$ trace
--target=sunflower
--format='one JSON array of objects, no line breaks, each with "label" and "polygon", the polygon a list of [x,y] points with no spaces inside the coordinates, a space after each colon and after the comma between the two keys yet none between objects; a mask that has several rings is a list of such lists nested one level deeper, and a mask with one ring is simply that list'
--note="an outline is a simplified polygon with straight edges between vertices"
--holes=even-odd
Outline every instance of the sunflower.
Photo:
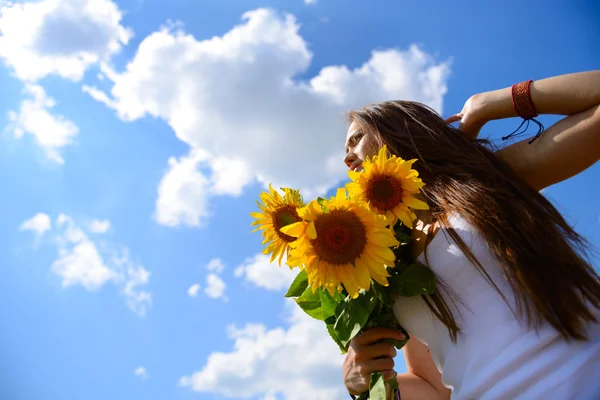
[{"label": "sunflower", "polygon": [[253,231],[263,230],[262,235],[264,239],[262,244],[267,246],[263,250],[263,254],[272,254],[270,262],[279,257],[278,263],[281,265],[281,261],[284,255],[288,253],[290,243],[297,239],[281,232],[281,228],[294,223],[301,221],[297,210],[304,205],[301,198],[299,191],[287,188],[283,188],[284,195],[283,197],[269,185],[269,191],[261,193],[260,198],[264,204],[256,203],[262,212],[254,212],[249,215],[257,219],[251,223],[252,226],[259,225]]},{"label": "sunflower", "polygon": [[303,221],[289,225],[281,230],[287,235],[297,237],[297,241],[290,243],[291,249],[287,262],[290,267],[303,266],[308,276],[308,282],[314,290],[319,287],[326,289],[332,296],[343,286],[352,297],[357,297],[361,289],[369,290],[372,279],[385,286],[388,286],[386,265],[394,266],[395,256],[390,247],[399,245],[391,230],[386,228],[385,218],[370,211],[366,203],[348,198],[346,190],[339,188],[336,196],[322,202],[312,201],[298,212]]},{"label": "sunflower", "polygon": [[349,171],[349,177],[353,182],[347,184],[346,187],[352,198],[367,202],[373,211],[386,217],[392,226],[399,219],[407,226],[412,229],[412,223],[417,217],[411,209],[428,210],[428,205],[414,197],[424,185],[416,170],[412,169],[412,165],[417,159],[407,161],[395,156],[388,157],[385,145],[373,159],[367,158],[363,164],[364,172]]}]

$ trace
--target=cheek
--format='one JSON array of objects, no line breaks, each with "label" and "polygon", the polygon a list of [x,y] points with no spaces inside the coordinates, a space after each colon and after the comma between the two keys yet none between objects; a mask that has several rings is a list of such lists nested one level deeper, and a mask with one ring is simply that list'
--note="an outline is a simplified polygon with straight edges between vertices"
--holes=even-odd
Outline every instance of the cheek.
[{"label": "cheek", "polygon": [[376,155],[378,153],[379,149],[379,145],[376,140],[372,137],[366,137],[362,140],[361,147],[361,157],[363,160],[367,157],[372,157]]}]

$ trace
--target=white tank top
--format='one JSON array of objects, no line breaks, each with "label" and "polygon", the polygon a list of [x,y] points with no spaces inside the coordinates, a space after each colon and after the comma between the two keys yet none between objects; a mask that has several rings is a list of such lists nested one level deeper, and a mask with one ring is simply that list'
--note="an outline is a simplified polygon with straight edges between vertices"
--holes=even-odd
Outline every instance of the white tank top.
[{"label": "white tank top", "polygon": [[[461,303],[448,303],[461,330],[457,343],[452,343],[447,329],[430,311],[420,297],[401,297],[394,302],[394,313],[400,324],[415,338],[427,345],[438,370],[442,373],[443,384],[452,390],[452,399],[475,399],[479,400],[512,399],[534,400],[539,399],[600,400],[600,324],[591,324],[588,329],[589,342],[566,342],[558,332],[549,325],[545,325],[536,332],[515,316],[499,294],[476,269],[445,230],[441,229],[427,247],[426,252],[429,266],[452,290],[458,297]],[[513,292],[501,272],[500,265],[477,230],[464,219],[455,216],[450,219],[450,225],[467,245],[515,310]],[[422,254],[418,260],[427,265]]]}]

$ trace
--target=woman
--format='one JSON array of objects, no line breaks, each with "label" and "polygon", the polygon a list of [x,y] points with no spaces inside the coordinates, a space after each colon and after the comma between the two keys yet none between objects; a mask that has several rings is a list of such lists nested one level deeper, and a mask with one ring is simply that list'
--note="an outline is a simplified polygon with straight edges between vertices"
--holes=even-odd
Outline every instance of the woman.
[{"label": "woman", "polygon": [[[538,191],[573,176],[594,164],[600,157],[600,70],[525,82],[500,90],[475,95],[467,101],[462,111],[445,121],[427,107],[413,102],[384,102],[350,113],[345,162],[352,170],[358,170],[366,157],[374,155],[385,144],[391,153],[406,159],[419,159],[414,165],[425,183],[422,195],[431,210],[420,213],[413,233],[412,252],[414,257],[430,267],[438,277],[438,292],[429,297],[399,298],[394,302],[394,312],[399,322],[412,336],[403,350],[408,372],[396,376],[402,400],[467,399],[600,399],[600,279],[586,258],[586,243]],[[403,339],[400,332],[379,328],[364,332],[352,341],[343,366],[344,382],[352,396],[367,391],[370,372],[383,372],[386,379],[393,378],[395,349],[380,339]],[[538,113],[567,115],[532,141],[527,139],[493,152],[486,141],[476,140],[481,127],[490,120],[520,116],[529,121]],[[457,130],[448,124],[459,120],[461,124]]]}]

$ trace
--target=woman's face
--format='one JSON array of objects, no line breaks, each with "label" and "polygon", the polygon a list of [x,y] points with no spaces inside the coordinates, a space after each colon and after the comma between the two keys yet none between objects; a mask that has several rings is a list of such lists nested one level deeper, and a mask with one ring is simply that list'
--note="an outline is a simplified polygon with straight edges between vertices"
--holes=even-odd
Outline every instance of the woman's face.
[{"label": "woman's face", "polygon": [[344,162],[350,170],[357,171],[362,170],[362,162],[368,157],[372,157],[376,155],[379,149],[376,138],[372,134],[363,132],[356,122],[352,122],[348,129],[346,140],[346,155],[344,159]]}]

